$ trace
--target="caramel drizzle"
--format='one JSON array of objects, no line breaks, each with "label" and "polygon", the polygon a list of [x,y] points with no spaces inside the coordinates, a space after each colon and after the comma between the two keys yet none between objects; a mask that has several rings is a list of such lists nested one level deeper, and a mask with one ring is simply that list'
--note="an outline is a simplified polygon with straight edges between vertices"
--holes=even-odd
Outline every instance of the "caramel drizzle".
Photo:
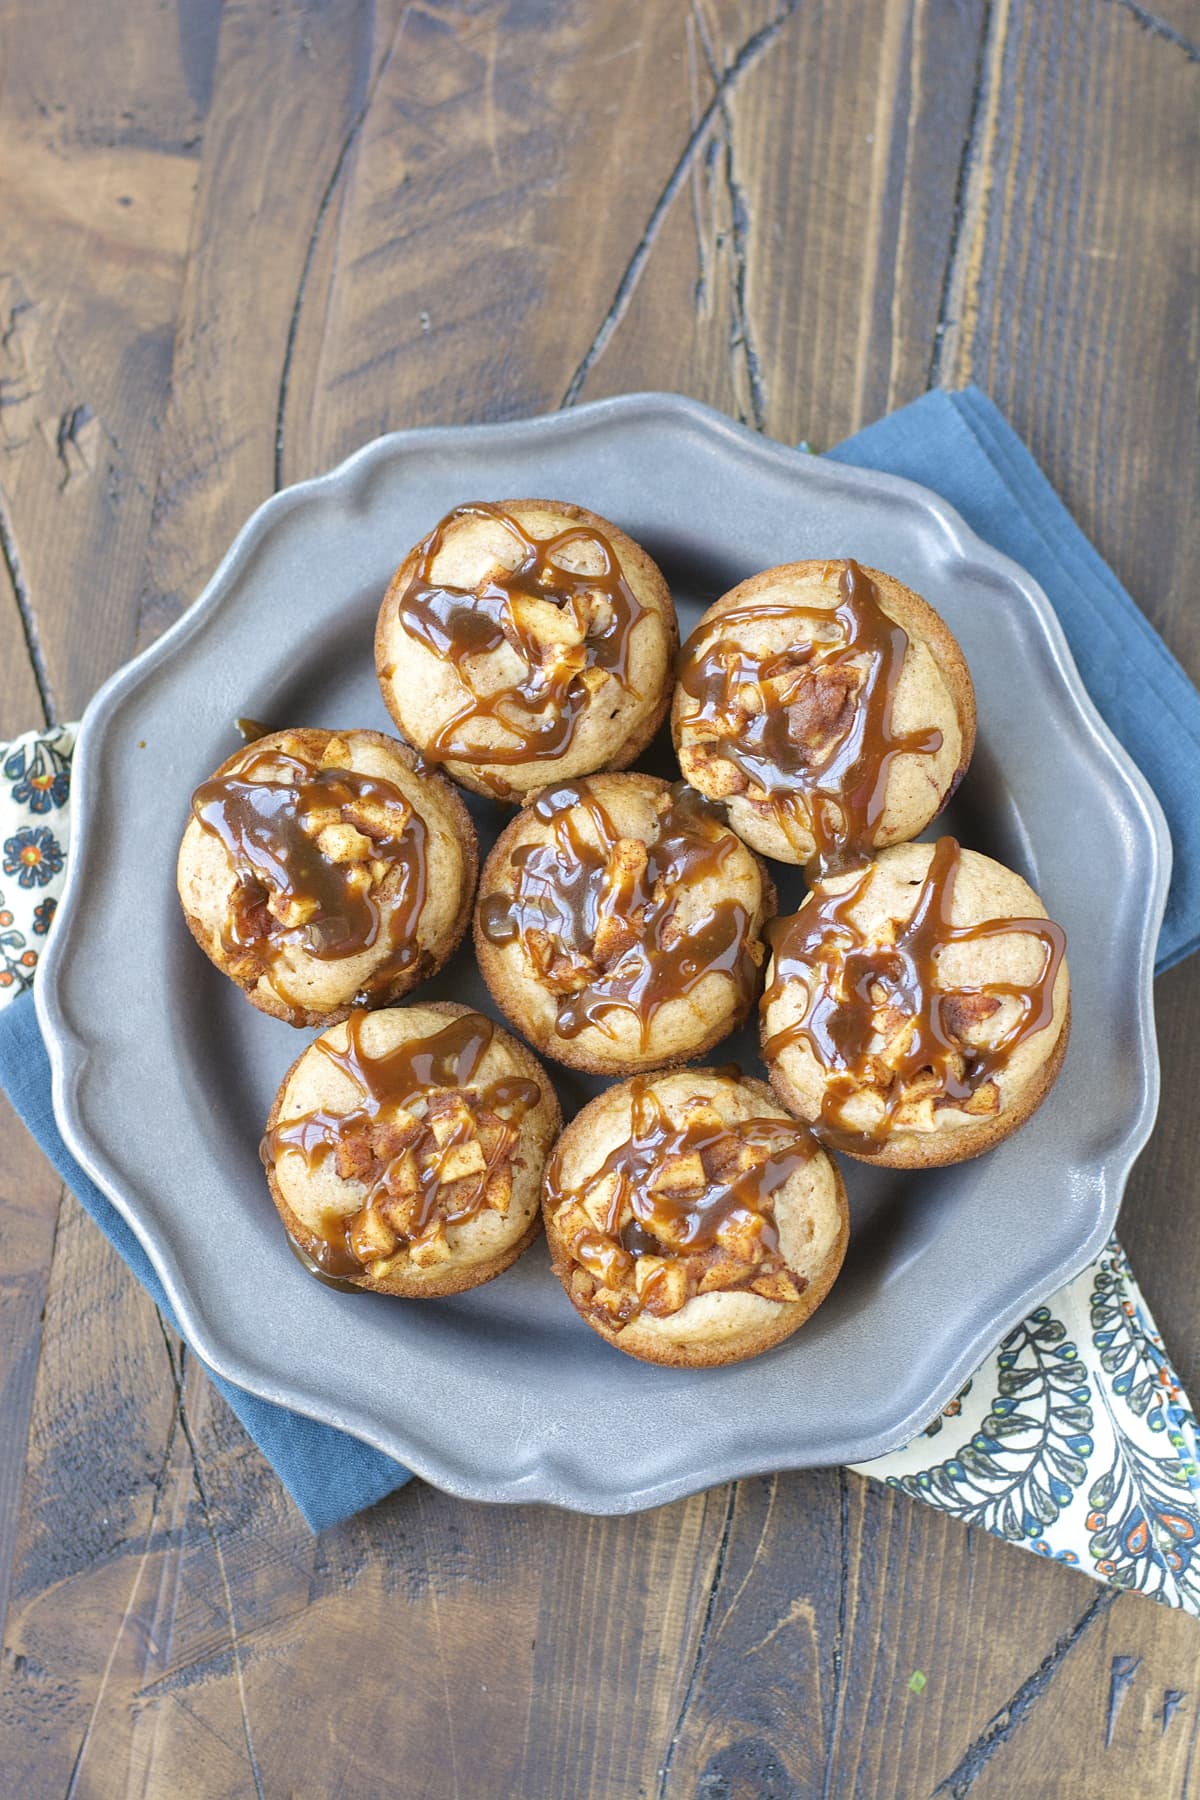
[{"label": "caramel drizzle", "polygon": [[[385,918],[374,896],[351,873],[362,864],[335,862],[320,850],[315,831],[305,829],[309,816],[371,803],[402,809],[407,821],[399,834],[373,837],[369,859],[389,864],[385,958],[355,999],[366,1003],[421,959],[415,933],[427,892],[426,827],[420,815],[392,783],[346,770],[320,769],[306,757],[277,749],[249,750],[232,773],[204,782],[192,796],[192,813],[203,830],[220,841],[238,880],[222,937],[229,956],[253,954],[279,994],[291,1004],[304,1005],[303,999],[288,995],[279,976],[284,947],[296,946],[319,961],[339,961],[375,947]],[[290,907],[299,902],[310,914],[302,925],[288,926],[268,908],[273,896]]]},{"label": "caramel drizzle", "polygon": [[[261,1158],[271,1168],[285,1150],[300,1153],[311,1172],[349,1140],[385,1125],[442,1093],[460,1094],[468,1103],[473,1123],[479,1111],[489,1111],[509,1129],[499,1138],[481,1174],[453,1183],[462,1193],[442,1214],[444,1224],[456,1224],[472,1217],[482,1208],[488,1182],[515,1147],[521,1119],[543,1098],[537,1081],[517,1076],[502,1076],[481,1090],[472,1086],[497,1029],[490,1020],[474,1012],[454,1018],[430,1036],[401,1042],[378,1057],[368,1053],[361,1037],[369,1013],[359,1010],[348,1016],[346,1050],[338,1050],[325,1038],[318,1038],[314,1047],[355,1084],[360,1103],[347,1113],[318,1109],[275,1125],[262,1139]],[[381,1158],[382,1168],[368,1185],[363,1207],[352,1215],[327,1215],[321,1224],[321,1243],[316,1258],[296,1244],[301,1260],[326,1277],[343,1278],[360,1272],[366,1260],[352,1247],[373,1209],[386,1199],[390,1162]],[[436,1165],[444,1152],[467,1139],[465,1123],[440,1143],[423,1120],[420,1135],[404,1147],[415,1157],[420,1175],[420,1192],[406,1235],[416,1239],[431,1222],[440,1184]]]},{"label": "caramel drizzle", "polygon": [[[480,926],[487,940],[501,946],[519,938],[532,963],[544,977],[560,958],[594,971],[593,950],[606,922],[618,926],[614,941],[623,947],[611,962],[558,999],[556,1032],[569,1039],[592,1027],[605,1031],[607,1015],[623,1011],[639,1019],[641,1049],[645,1051],[655,1015],[670,1000],[690,995],[710,973],[729,977],[741,1006],[750,1002],[759,973],[751,945],[751,917],[738,901],[722,900],[685,932],[680,922],[679,893],[693,883],[719,874],[730,856],[741,852],[740,841],[691,790],[679,783],[640,873],[623,872],[613,858],[622,841],[613,821],[586,781],[557,785],[532,804],[535,816],[553,827],[549,844],[521,846],[510,858],[516,890],[492,893],[481,905]],[[640,910],[641,922],[635,929],[630,920]]]},{"label": "caramel drizzle", "polygon": [[[546,1173],[547,1200],[554,1212],[612,1181],[612,1191],[602,1228],[577,1232],[568,1245],[572,1258],[605,1287],[620,1287],[632,1281],[636,1261],[645,1254],[664,1259],[699,1258],[718,1246],[720,1229],[734,1218],[752,1233],[762,1254],[730,1286],[743,1286],[783,1268],[772,1197],[817,1151],[811,1131],[791,1120],[759,1116],[727,1126],[692,1117],[676,1127],[646,1078],[636,1076],[631,1084],[631,1129],[629,1138],[613,1148],[580,1188],[563,1187],[561,1151],[555,1150]],[[683,1194],[666,1192],[654,1183],[673,1159],[699,1157],[706,1185]],[[660,1311],[666,1273],[660,1269],[646,1282],[640,1295],[622,1308],[622,1324],[642,1311]],[[738,1151],[764,1153],[745,1168]],[[798,1291],[805,1285],[803,1277],[791,1277]]]},{"label": "caramel drizzle", "polygon": [[[631,635],[646,610],[623,577],[616,551],[605,535],[593,527],[573,527],[544,540],[531,537],[515,518],[496,505],[477,503],[454,508],[420,545],[418,567],[397,602],[397,618],[406,632],[452,665],[470,697],[422,749],[432,763],[456,760],[504,765],[561,757],[570,747],[590,695],[582,671],[591,668],[612,676],[621,688],[632,693],[629,675]],[[503,525],[520,549],[521,560],[515,569],[494,574],[470,590],[435,582],[432,571],[449,525],[463,517],[489,517]],[[513,603],[523,598],[550,603],[570,617],[583,638],[583,643],[545,666],[538,636]],[[514,684],[485,694],[476,685],[469,660],[498,650],[507,643],[526,665],[526,673]],[[599,547],[605,567],[596,575],[571,572],[556,559],[576,542]],[[478,719],[499,721],[512,741],[501,745],[474,744],[461,728]],[[606,603],[607,616],[595,619],[595,597]]]},{"label": "caramel drizzle", "polygon": [[[948,835],[938,841],[910,918],[890,945],[871,944],[849,916],[870,888],[878,865],[869,866],[845,893],[829,894],[818,884],[797,913],[771,930],[775,969],[761,1004],[763,1015],[793,981],[801,982],[809,995],[804,1015],[764,1040],[763,1057],[770,1063],[796,1043],[806,1042],[827,1076],[818,1131],[823,1138],[843,1147],[868,1148],[884,1140],[911,1081],[932,1073],[936,1083],[935,1106],[961,1106],[1007,1064],[1016,1048],[1052,1022],[1054,984],[1065,950],[1065,933],[1054,921],[1038,918],[998,918],[963,927],[952,924],[953,890],[962,851]],[[944,947],[1025,932],[1041,942],[1044,964],[1030,984],[997,981],[952,989],[938,987],[938,959]],[[911,1024],[911,1034],[897,1061],[881,1118],[871,1131],[849,1131],[842,1122],[843,1107],[872,1077],[876,1063],[878,990]],[[980,1016],[990,1016],[1007,997],[1018,1002],[1020,1014],[994,1045],[979,1047],[955,1033],[955,1015],[964,999],[986,997]]]},{"label": "caramel drizzle", "polygon": [[[876,584],[853,559],[846,559],[839,578],[840,604],[833,610],[765,600],[735,608],[693,632],[682,653],[679,683],[700,709],[683,721],[689,735],[707,726],[728,734],[715,737],[715,751],[764,792],[789,839],[806,828],[816,845],[807,870],[813,877],[856,865],[869,856],[884,812],[890,767],[900,754],[934,755],[944,740],[939,729],[898,735],[893,724],[895,698],[910,640],[904,629],[883,611]],[[792,734],[788,711],[813,676],[845,672],[844,693],[853,698],[836,719],[832,742],[822,750]],[[773,618],[796,624],[798,642],[784,651],[759,657],[737,642],[737,629]],[[791,678],[785,699],[746,716],[737,703],[740,690],[780,676]]]}]

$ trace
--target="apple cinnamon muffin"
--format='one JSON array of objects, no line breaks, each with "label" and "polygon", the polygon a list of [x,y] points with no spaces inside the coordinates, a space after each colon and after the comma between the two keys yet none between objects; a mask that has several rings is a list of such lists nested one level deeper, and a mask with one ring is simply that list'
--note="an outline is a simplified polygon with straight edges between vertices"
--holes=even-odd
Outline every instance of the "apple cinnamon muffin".
[{"label": "apple cinnamon muffin", "polygon": [[937,843],[889,847],[862,870],[824,877],[797,911],[772,927],[773,953],[762,1003],[763,1055],[779,1098],[825,1141],[864,1161],[906,1168],[956,1163],[986,1150],[1017,1129],[1041,1103],[1057,1076],[1068,1042],[1070,1005],[1064,934],[1020,875],[946,836]]},{"label": "apple cinnamon muffin", "polygon": [[483,795],[514,801],[551,781],[629,765],[651,740],[669,704],[677,626],[669,589],[651,558],[619,528],[584,508],[564,502],[527,499],[457,506],[406,556],[384,595],[376,631],[376,667],[385,703],[401,734],[428,762],[440,765],[457,781]]},{"label": "apple cinnamon muffin", "polygon": [[785,862],[811,865],[815,873],[863,859],[872,849],[916,837],[945,804],[969,764],[975,737],[975,704],[970,675],[956,640],[932,606],[894,578],[848,559],[798,562],[769,569],[740,584],[710,607],[684,646],[672,711],[673,733],[684,778],[707,797],[725,802],[730,825],[757,851]]},{"label": "apple cinnamon muffin", "polygon": [[761,862],[697,795],[647,774],[601,774],[547,789],[517,815],[498,840],[484,868],[475,920],[478,965],[499,1008],[538,1050],[576,1068],[619,1075],[689,1060],[711,1048],[744,1019],[757,992],[765,951],[760,933],[775,908],[774,888]]},{"label": "apple cinnamon muffin", "polygon": [[598,1096],[570,1122],[547,1165],[543,1207],[552,1264],[581,1317],[608,1342],[642,1360],[679,1367],[712,1367],[755,1355],[794,1333],[825,1298],[841,1266],[849,1234],[846,1196],[839,1170],[806,1128],[787,1114],[763,1082],[719,1071],[689,1069],[635,1078]]},{"label": "apple cinnamon muffin", "polygon": [[478,863],[477,838],[462,799],[443,777],[418,770],[411,748],[374,731],[299,729],[265,734],[230,757],[195,793],[178,857],[177,882],[187,925],[203,950],[260,1010],[300,1027],[344,1018],[352,1006],[389,1004],[441,967],[459,943],[468,922]]},{"label": "apple cinnamon muffin", "polygon": [[261,1149],[270,1190],[293,1246],[312,1272],[337,1284],[408,1297],[449,1295],[479,1285],[506,1269],[538,1234],[539,1200],[545,1161],[562,1123],[558,1103],[548,1077],[532,1054],[492,1021],[462,1005],[438,1003],[354,1013],[311,1043],[287,1072],[270,1113]]}]

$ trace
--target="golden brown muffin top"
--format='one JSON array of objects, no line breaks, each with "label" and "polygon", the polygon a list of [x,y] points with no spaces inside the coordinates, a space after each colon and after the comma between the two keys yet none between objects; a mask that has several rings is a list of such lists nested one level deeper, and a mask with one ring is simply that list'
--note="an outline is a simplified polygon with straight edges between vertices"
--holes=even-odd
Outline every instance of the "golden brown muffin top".
[{"label": "golden brown muffin top", "polygon": [[298,941],[317,960],[341,960],[374,946],[383,925],[378,894],[387,885],[392,949],[399,958],[416,956],[412,932],[426,892],[425,822],[391,780],[350,769],[351,750],[343,738],[332,736],[316,755],[307,754],[300,739],[283,740],[252,744],[192,794],[192,814],[203,830],[220,841],[239,879],[228,918],[228,942],[270,965],[283,941]]},{"label": "golden brown muffin top", "polygon": [[[970,754],[970,682],[957,645],[932,608],[900,584],[851,560],[784,565],[752,578],[711,607],[683,648],[674,718],[683,775],[708,795],[730,802],[730,822],[759,850],[786,860],[810,862],[814,872],[847,866],[879,844],[916,834],[941,801]],[[958,695],[945,675],[950,668],[957,676]]]},{"label": "golden brown muffin top", "polygon": [[869,1150],[895,1131],[938,1131],[995,1118],[1012,1092],[1051,1053],[1056,1033],[1032,1041],[1061,1019],[1066,1000],[1065,935],[1021,877],[945,836],[934,846],[915,844],[892,848],[856,874],[830,877],[816,885],[797,913],[772,926],[773,960],[763,1001],[764,1057],[771,1064],[782,1058],[823,1138],[849,1150]]},{"label": "golden brown muffin top", "polygon": [[314,1022],[350,1004],[376,1004],[438,965],[462,928],[477,859],[474,832],[459,796],[440,776],[419,773],[410,747],[371,730],[328,731],[309,728],[270,733],[239,751],[195,791],[177,865],[180,894],[190,926],[211,957],[265,1009],[298,1022]]},{"label": "golden brown muffin top", "polygon": [[519,945],[539,986],[552,998],[553,1033],[568,1041],[588,1032],[606,1035],[634,1055],[647,1051],[660,1010],[694,996],[713,975],[722,978],[721,1012],[745,1010],[756,988],[763,949],[759,936],[765,899],[760,865],[739,839],[694,791],[647,776],[624,774],[560,784],[540,795],[509,829],[488,867],[478,913],[479,935],[495,951]]},{"label": "golden brown muffin top", "polygon": [[[675,617],[666,585],[650,559],[616,527],[581,508],[557,502],[466,503],[450,512],[406,559],[384,599],[377,636],[377,664],[385,697],[406,734],[429,761],[447,765],[457,778],[503,797],[527,790],[556,773],[544,766],[556,762],[564,775],[583,773],[615,758],[644,722],[652,725],[664,703]],[[592,703],[603,692],[602,714]]]},{"label": "golden brown muffin top", "polygon": [[657,1076],[640,1076],[596,1100],[570,1127],[546,1168],[546,1209],[559,1242],[576,1267],[569,1277],[572,1297],[604,1330],[686,1338],[689,1327],[725,1338],[769,1323],[779,1305],[800,1302],[811,1280],[819,1279],[841,1228],[836,1176],[808,1129],[784,1113],[764,1084],[719,1071],[688,1070]]},{"label": "golden brown muffin top", "polygon": [[[263,1142],[262,1159],[281,1181],[284,1198],[305,1230],[319,1241],[314,1261],[325,1276],[385,1278],[396,1255],[419,1269],[434,1269],[464,1247],[461,1229],[491,1212],[499,1223],[509,1218],[522,1122],[535,1111],[557,1116],[553,1100],[528,1070],[529,1059],[487,1018],[470,1010],[413,1008],[376,1013],[358,1011],[316,1041],[288,1074]],[[537,1171],[523,1170],[529,1192],[520,1196],[525,1214],[536,1209]],[[503,1227],[473,1232],[483,1251],[495,1249]]]}]

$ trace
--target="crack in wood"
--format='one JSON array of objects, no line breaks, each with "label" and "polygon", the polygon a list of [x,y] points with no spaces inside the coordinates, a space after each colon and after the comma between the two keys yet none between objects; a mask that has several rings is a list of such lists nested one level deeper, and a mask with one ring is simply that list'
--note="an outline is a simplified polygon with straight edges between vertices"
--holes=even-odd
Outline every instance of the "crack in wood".
[{"label": "crack in wood", "polygon": [[1106,1588],[1101,1591],[1067,1634],[1060,1638],[1045,1658],[988,1723],[983,1732],[972,1742],[949,1775],[934,1789],[931,1799],[944,1795],[951,1800],[962,1800],[995,1753],[1005,1744],[1047,1691],[1063,1662],[1096,1621],[1110,1609],[1118,1596],[1118,1590]]},{"label": "crack in wood", "polygon": [[13,1457],[20,1456],[20,1477],[14,1485],[13,1502],[0,1522],[0,1625],[7,1621],[19,1514],[24,1495],[34,1403],[36,1378],[44,1333],[49,1276],[57,1249],[66,1188],[59,1182],[54,1203],[54,1217],[47,1254],[32,1278],[40,1290],[40,1304],[36,1321],[20,1359],[30,1358],[29,1384],[24,1396],[13,1406],[12,1401],[16,1386],[16,1368],[11,1368],[4,1401],[11,1407],[9,1421],[22,1421],[4,1440]]},{"label": "crack in wood", "polygon": [[22,570],[5,494],[0,487],[0,553],[20,618],[23,637],[39,696],[45,724],[50,727],[60,721],[30,594]]},{"label": "crack in wood", "polygon": [[[704,316],[708,295],[708,254],[703,227],[700,161],[693,157],[690,176],[693,228],[696,242],[697,276],[693,288],[693,307],[699,318]],[[695,0],[685,22],[689,87],[689,112],[692,130],[696,128],[701,107],[697,78]]]},{"label": "crack in wood", "polygon": [[789,20],[799,9],[802,0],[789,0],[787,5],[742,44],[727,66],[717,88],[702,111],[651,210],[647,223],[626,265],[609,306],[569,382],[559,405],[562,410],[575,404],[588,377],[623,318],[670,205],[687,178],[695,158],[725,100],[740,79],[777,40]]},{"label": "crack in wood", "polygon": [[950,299],[953,289],[961,236],[966,217],[966,201],[987,84],[988,49],[991,35],[993,0],[984,0],[978,51],[975,65],[971,103],[957,170],[952,212],[950,235],[926,382],[927,390],[941,385],[943,372],[942,363]]},{"label": "crack in wood", "polygon": [[728,122],[725,140],[725,175],[732,213],[731,251],[734,268],[733,291],[733,320],[731,326],[731,352],[741,351],[749,390],[753,426],[761,432],[765,429],[767,404],[765,381],[750,319],[747,301],[749,227],[750,215],[744,192],[736,178],[733,144],[733,123],[727,109],[723,109]]},{"label": "crack in wood", "polygon": [[1198,1735],[1200,1735],[1200,1709],[1197,1709],[1194,1717],[1180,1791],[1181,1800],[1187,1800],[1192,1791],[1191,1786],[1191,1775]]},{"label": "crack in wood", "polygon": [[748,254],[750,214],[743,190],[737,179],[734,150],[734,121],[722,83],[725,71],[720,71],[699,0],[693,0],[692,14],[715,92],[721,96],[719,106],[724,146],[723,175],[730,208],[730,229],[727,240],[732,263],[730,346],[731,356],[736,359],[740,353],[748,384],[752,424],[761,432],[765,429],[766,409],[765,384],[747,306]]},{"label": "crack in wood", "polygon": [[[735,1612],[738,1605],[755,1572],[766,1543],[777,1498],[779,1474],[771,1474],[769,1494],[765,1513],[760,1526],[758,1539],[745,1573],[725,1607],[722,1622],[715,1635],[719,1636],[725,1625]],[[783,1626],[782,1620],[765,1637],[744,1651],[743,1655],[748,1656],[761,1649]]]},{"label": "crack in wood", "polygon": [[1111,1666],[1109,1700],[1105,1736],[1105,1749],[1111,1748],[1117,1720],[1126,1692],[1133,1682],[1141,1662],[1141,1657],[1119,1654],[1112,1658]]},{"label": "crack in wood", "polygon": [[839,1467],[839,1580],[838,1613],[832,1652],[834,1695],[822,1785],[822,1800],[831,1800],[834,1758],[840,1731],[844,1691],[844,1646],[847,1623],[850,1579],[849,1528],[849,1479],[845,1467]]},{"label": "crack in wood", "polygon": [[1187,1695],[1181,1690],[1169,1688],[1164,1690],[1162,1706],[1158,1715],[1161,1722],[1161,1730],[1160,1735],[1164,1735],[1177,1711],[1186,1703]]},{"label": "crack in wood", "polygon": [[[93,1705],[69,1774],[64,1800],[72,1800],[76,1793],[84,1762],[123,1633],[130,1618],[145,1567],[155,1543],[155,1529],[166,1490],[166,1476],[172,1459],[178,1426],[178,1408],[172,1410],[163,1452],[158,1469],[149,1479],[154,1495],[138,1565],[131,1584],[126,1605],[115,1631]],[[161,1329],[162,1320],[155,1310]]]},{"label": "crack in wood", "polygon": [[1181,49],[1191,62],[1200,62],[1200,48],[1168,23],[1138,4],[1136,0],[1107,0],[1107,3],[1130,15],[1145,32]]},{"label": "crack in wood", "polygon": [[279,492],[283,484],[283,457],[286,411],[291,372],[303,303],[323,225],[351,153],[358,139],[374,101],[383,77],[392,60],[411,7],[405,6],[388,48],[371,80],[363,102],[348,128],[320,200],[308,240],[290,316],[277,395],[274,448],[273,491]]},{"label": "crack in wood", "polygon": [[175,1395],[175,1410],[190,1459],[193,1481],[220,1578],[229,1633],[230,1649],[246,1749],[257,1800],[265,1800],[265,1792],[253,1741],[242,1664],[240,1643],[232,1592],[219,1535],[213,1516],[202,1468],[202,1461],[187,1414],[184,1392],[184,1382],[187,1344],[180,1340],[178,1365],[162,1315],[156,1307],[156,1317],[163,1339]]},{"label": "crack in wood", "polygon": [[698,1682],[701,1665],[710,1633],[717,1595],[725,1567],[739,1485],[735,1482],[730,1484],[729,1495],[704,1613],[701,1623],[694,1657],[683,1697],[660,1769],[656,1800],[665,1800],[673,1761]]},{"label": "crack in wood", "polygon": [[88,475],[92,472],[94,457],[91,445],[99,425],[95,411],[89,403],[83,402],[69,407],[61,414],[53,435],[55,452],[62,470],[59,486],[60,492],[66,492],[79,474]]}]

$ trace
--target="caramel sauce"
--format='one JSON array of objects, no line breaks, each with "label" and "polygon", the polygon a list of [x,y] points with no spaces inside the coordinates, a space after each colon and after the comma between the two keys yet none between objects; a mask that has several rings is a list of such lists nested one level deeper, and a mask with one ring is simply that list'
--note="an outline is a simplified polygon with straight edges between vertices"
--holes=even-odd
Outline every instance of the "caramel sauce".
[{"label": "caramel sauce", "polygon": [[[484,1206],[489,1180],[513,1154],[521,1119],[543,1098],[538,1082],[514,1075],[500,1077],[481,1090],[472,1085],[497,1029],[490,1020],[474,1012],[453,1018],[430,1036],[404,1041],[377,1057],[366,1051],[362,1033],[369,1012],[359,1010],[347,1019],[347,1049],[338,1050],[324,1037],[313,1046],[354,1083],[359,1102],[347,1113],[318,1109],[275,1125],[262,1139],[261,1158],[271,1168],[285,1150],[299,1153],[311,1172],[356,1137],[374,1141],[361,1176],[367,1191],[363,1206],[354,1214],[329,1216],[323,1223],[317,1255],[295,1245],[303,1262],[316,1265],[315,1273],[335,1281],[358,1275],[371,1257],[358,1254],[355,1248],[371,1213],[387,1205],[394,1156],[412,1155],[419,1180],[403,1236],[414,1241],[431,1225],[436,1208],[443,1224],[456,1224],[472,1217]],[[480,1174],[443,1185],[437,1168],[445,1152],[469,1140],[485,1114],[500,1124]],[[386,1129],[441,1095],[459,1096],[465,1103],[461,1118],[440,1139],[423,1116],[415,1133],[408,1125],[402,1143],[387,1145]],[[447,1203],[447,1188],[455,1193]]]},{"label": "caramel sauce", "polygon": [[[192,813],[203,830],[220,841],[238,880],[224,932],[225,951],[233,957],[251,952],[284,1000],[302,1006],[305,1002],[286,993],[281,965],[284,948],[295,945],[319,961],[338,961],[374,948],[383,931],[387,952],[356,1000],[367,1002],[420,960],[415,930],[427,893],[425,822],[396,787],[380,777],[318,767],[304,756],[274,748],[256,753],[251,747],[232,772],[203,783],[192,796]],[[406,823],[396,835],[359,822],[354,826],[371,839],[369,860],[388,864],[386,917],[363,879],[363,864],[335,862],[319,849],[318,830],[305,827],[317,815],[353,816],[364,804],[402,809]],[[273,899],[286,909],[297,906],[306,916],[302,924],[285,924],[269,906]]]},{"label": "caramel sauce", "polygon": [[[839,604],[833,609],[770,601],[746,603],[697,628],[683,649],[679,682],[698,710],[684,720],[686,733],[702,737],[706,726],[713,730],[715,751],[766,795],[776,817],[792,842],[805,830],[816,844],[808,869],[813,876],[859,864],[870,854],[884,812],[891,765],[900,754],[934,755],[944,742],[938,729],[898,735],[893,722],[895,698],[909,643],[908,633],[882,610],[877,586],[853,559],[847,559],[839,577]],[[756,656],[737,641],[739,628],[777,619],[795,627],[796,641],[784,651]],[[747,714],[738,704],[740,692],[777,677],[786,683],[782,696]],[[833,698],[824,718],[820,707],[821,683]],[[802,722],[798,732],[793,719],[798,704]]]},{"label": "caramel sauce", "polygon": [[[961,851],[953,837],[939,839],[909,920],[897,929],[894,944],[876,945],[864,937],[850,915],[866,895],[877,871],[872,865],[842,894],[829,894],[818,885],[795,915],[773,926],[774,973],[762,1001],[763,1014],[794,980],[802,983],[809,997],[803,1016],[765,1040],[762,1054],[769,1063],[794,1044],[805,1042],[828,1077],[817,1131],[824,1139],[847,1148],[868,1149],[884,1139],[913,1079],[933,1080],[934,1106],[963,1106],[1007,1064],[1016,1048],[1052,1022],[1054,985],[1065,950],[1065,932],[1050,919],[998,918],[963,927],[952,923],[953,892]],[[938,957],[947,946],[1015,934],[1028,934],[1040,943],[1044,957],[1039,975],[1029,984],[997,981],[949,990],[938,985]],[[866,1085],[878,1088],[878,1008],[893,1010],[912,1031],[900,1055],[888,1057],[892,1074],[880,1120],[870,1132],[849,1131],[842,1122],[843,1106]],[[1019,1015],[992,1046],[978,1046],[961,1035],[964,1020],[988,1018],[1005,998],[1018,1002]]]},{"label": "caramel sauce", "polygon": [[[602,1227],[577,1233],[569,1245],[571,1256],[603,1286],[611,1288],[632,1284],[636,1261],[645,1254],[664,1259],[691,1259],[693,1277],[704,1267],[704,1253],[718,1250],[722,1228],[733,1220],[757,1242],[757,1260],[744,1262],[744,1272],[722,1281],[722,1288],[744,1286],[783,1267],[771,1197],[813,1156],[817,1148],[810,1130],[787,1118],[755,1117],[730,1125],[713,1122],[713,1109],[702,1102],[699,1114],[676,1126],[646,1078],[636,1077],[631,1084],[631,1129],[629,1139],[615,1146],[580,1188],[563,1187],[560,1153],[553,1155],[546,1176],[547,1199],[555,1210],[611,1183],[611,1195]],[[664,1306],[665,1271],[659,1270],[621,1306],[621,1324],[643,1311],[676,1310]],[[670,1165],[698,1158],[704,1182],[673,1192],[661,1185]],[[798,1291],[804,1278],[791,1277]]]},{"label": "caramel sauce", "polygon": [[[451,664],[470,697],[422,749],[431,763],[453,760],[508,765],[561,757],[569,749],[590,695],[582,672],[594,669],[612,677],[621,688],[632,693],[629,670],[632,633],[647,611],[624,578],[615,549],[604,534],[591,526],[572,527],[544,540],[531,537],[514,517],[494,504],[461,505],[445,517],[419,547],[417,568],[397,601],[397,619],[407,633]],[[450,524],[467,517],[492,518],[514,539],[521,558],[512,570],[496,571],[469,590],[436,582],[432,570]],[[567,647],[542,644],[528,619],[522,617],[521,601],[549,602],[571,621],[583,642]],[[487,692],[477,685],[472,660],[499,650],[506,643],[523,662],[527,670],[516,683]],[[566,569],[558,558],[575,543],[599,548],[605,564],[598,574],[585,574]],[[493,720],[504,728],[507,740],[497,745],[474,741],[465,729],[475,720]]]},{"label": "caramel sauce", "polygon": [[[628,845],[586,780],[555,786],[532,803],[533,815],[553,828],[549,843],[520,846],[509,859],[515,887],[489,895],[480,908],[483,936],[500,947],[520,938],[532,963],[558,994],[556,1031],[570,1039],[589,1028],[606,1029],[605,1018],[615,1011],[638,1018],[643,1051],[656,1013],[669,1001],[690,995],[709,974],[724,974],[733,984],[739,1005],[749,1004],[759,973],[752,947],[750,914],[738,901],[718,900],[704,917],[685,929],[680,918],[680,894],[693,883],[719,876],[729,857],[742,854],[741,842],[691,790],[678,783],[640,869],[621,865],[619,846]],[[616,949],[602,964],[595,960],[598,934],[608,932]]]},{"label": "caramel sauce", "polygon": [[333,1242],[320,1241],[317,1256],[312,1255],[289,1231],[285,1231],[285,1238],[289,1249],[308,1274],[321,1285],[340,1292],[360,1293],[364,1291],[360,1282],[353,1281],[344,1273],[330,1273],[332,1269],[361,1271],[361,1266],[349,1250]]}]

